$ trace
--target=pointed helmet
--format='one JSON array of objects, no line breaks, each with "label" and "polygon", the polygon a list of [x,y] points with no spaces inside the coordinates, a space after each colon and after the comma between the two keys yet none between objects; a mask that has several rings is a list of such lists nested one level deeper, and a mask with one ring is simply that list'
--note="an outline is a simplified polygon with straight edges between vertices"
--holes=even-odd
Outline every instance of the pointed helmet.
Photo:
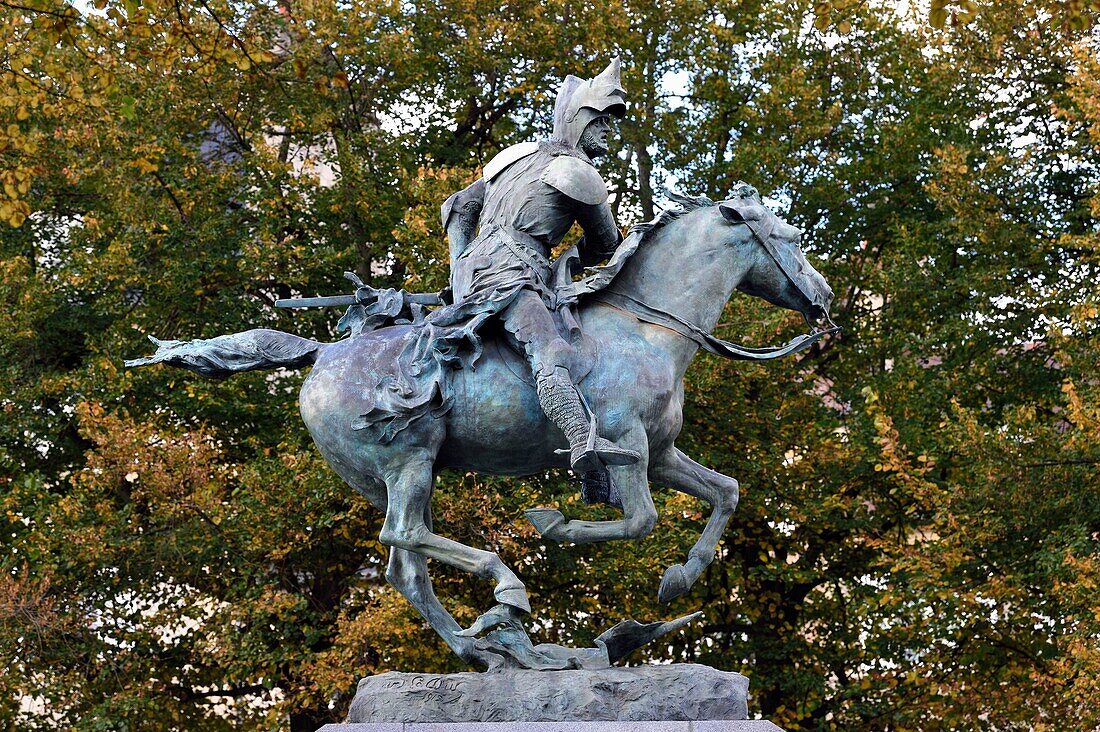
[{"label": "pointed helmet", "polygon": [[593,79],[587,80],[571,75],[567,76],[560,88],[555,102],[553,140],[572,147],[576,146],[585,128],[594,118],[607,114],[622,118],[626,112],[625,92],[621,86],[620,78],[621,62],[617,56],[611,62],[606,69]]}]

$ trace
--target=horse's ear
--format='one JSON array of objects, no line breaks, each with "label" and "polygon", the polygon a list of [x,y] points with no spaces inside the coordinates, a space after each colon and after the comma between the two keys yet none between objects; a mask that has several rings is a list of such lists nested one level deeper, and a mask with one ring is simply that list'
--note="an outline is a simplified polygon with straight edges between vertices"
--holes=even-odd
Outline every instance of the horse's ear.
[{"label": "horse's ear", "polygon": [[725,219],[730,222],[735,224],[746,223],[763,218],[764,211],[761,206],[751,205],[739,205],[735,202],[727,201],[719,204],[719,209]]},{"label": "horse's ear", "polygon": [[746,219],[742,211],[727,203],[724,202],[719,205],[719,209],[724,218],[732,224],[746,223]]}]

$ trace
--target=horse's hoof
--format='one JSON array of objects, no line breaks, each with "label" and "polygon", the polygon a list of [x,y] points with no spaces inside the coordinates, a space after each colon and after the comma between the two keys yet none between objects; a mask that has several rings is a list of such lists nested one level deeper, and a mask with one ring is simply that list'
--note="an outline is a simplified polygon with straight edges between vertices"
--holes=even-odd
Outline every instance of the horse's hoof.
[{"label": "horse's hoof", "polygon": [[531,608],[525,588],[522,585],[518,587],[508,587],[502,588],[498,587],[494,592],[494,596],[497,602],[517,609],[529,614],[531,613]]},{"label": "horse's hoof", "polygon": [[677,598],[687,593],[690,588],[691,584],[688,579],[684,566],[680,564],[676,564],[667,568],[662,579],[659,590],[658,598],[661,603],[668,603]]},{"label": "horse's hoof", "polygon": [[457,644],[459,649],[455,651],[458,656],[469,665],[483,671],[493,671],[499,669],[505,661],[504,657],[496,653],[478,647],[478,639],[461,637],[457,639],[466,643],[468,645]]},{"label": "horse's hoof", "polygon": [[518,624],[518,611],[512,606],[504,604],[498,604],[478,617],[470,627],[456,632],[455,635],[465,638],[474,637],[484,632],[500,626]]},{"label": "horse's hoof", "polygon": [[559,529],[566,521],[564,515],[556,509],[544,508],[534,508],[525,510],[525,515],[543,537],[559,542],[563,538]]}]

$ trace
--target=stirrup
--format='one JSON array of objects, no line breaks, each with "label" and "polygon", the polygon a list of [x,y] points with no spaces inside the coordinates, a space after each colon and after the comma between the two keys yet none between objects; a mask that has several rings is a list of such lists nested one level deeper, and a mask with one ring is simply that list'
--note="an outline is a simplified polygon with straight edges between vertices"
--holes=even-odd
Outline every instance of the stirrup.
[{"label": "stirrup", "polygon": [[589,415],[589,429],[583,450],[578,450],[573,444],[567,449],[554,450],[558,454],[570,454],[571,469],[579,474],[594,470],[606,470],[607,466],[628,465],[638,462],[641,456],[638,452],[616,446],[613,442],[598,436],[596,415],[580,390],[574,387],[576,393],[583,407]]},{"label": "stirrup", "polygon": [[579,446],[575,449],[567,449],[555,450],[559,454],[570,454],[571,469],[576,473],[581,474],[590,471],[604,471],[609,466],[617,466],[634,464],[640,460],[640,454],[635,451],[619,447],[609,440],[597,436],[593,437],[591,432],[590,437],[583,447]]},{"label": "stirrup", "polygon": [[583,499],[588,505],[606,503],[612,505],[619,504],[617,492],[614,488],[610,473],[606,470],[588,471],[579,476]]}]

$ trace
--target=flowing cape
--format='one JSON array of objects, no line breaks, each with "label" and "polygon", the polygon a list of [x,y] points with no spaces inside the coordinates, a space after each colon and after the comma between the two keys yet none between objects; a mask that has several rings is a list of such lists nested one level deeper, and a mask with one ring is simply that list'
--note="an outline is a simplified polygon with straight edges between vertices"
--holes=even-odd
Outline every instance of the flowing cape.
[{"label": "flowing cape", "polygon": [[[486,321],[509,305],[520,288],[504,288],[489,298],[446,306],[423,318],[405,333],[403,348],[390,373],[382,375],[367,388],[374,390],[373,407],[356,421],[354,429],[373,431],[380,442],[389,442],[414,421],[424,416],[440,417],[452,407],[453,399],[449,376],[452,369],[473,367],[483,352],[482,328]],[[636,228],[622,241],[606,265],[587,269],[583,279],[573,282],[572,275],[579,267],[580,257],[576,247],[570,248],[553,263],[553,308],[571,337],[579,337],[579,327],[573,310],[583,297],[606,287],[638,247],[647,229]]]}]

